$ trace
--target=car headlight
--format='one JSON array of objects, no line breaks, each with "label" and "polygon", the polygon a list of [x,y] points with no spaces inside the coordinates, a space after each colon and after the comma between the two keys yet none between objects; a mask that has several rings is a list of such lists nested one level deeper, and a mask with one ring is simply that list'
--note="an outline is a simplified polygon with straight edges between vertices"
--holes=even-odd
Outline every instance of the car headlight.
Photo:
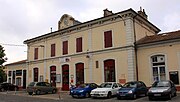
[{"label": "car headlight", "polygon": [[127,93],[132,94],[134,92],[131,90]]},{"label": "car headlight", "polygon": [[85,90],[81,90],[78,92],[83,92]]}]

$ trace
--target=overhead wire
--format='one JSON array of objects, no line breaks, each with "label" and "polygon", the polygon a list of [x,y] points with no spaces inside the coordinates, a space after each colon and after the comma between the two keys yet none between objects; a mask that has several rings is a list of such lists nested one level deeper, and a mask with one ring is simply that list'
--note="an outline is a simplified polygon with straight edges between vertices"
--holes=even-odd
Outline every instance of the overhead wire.
[{"label": "overhead wire", "polygon": [[16,46],[23,47],[27,47],[24,45],[13,44],[1,43],[0,44],[0,45],[11,46]]}]

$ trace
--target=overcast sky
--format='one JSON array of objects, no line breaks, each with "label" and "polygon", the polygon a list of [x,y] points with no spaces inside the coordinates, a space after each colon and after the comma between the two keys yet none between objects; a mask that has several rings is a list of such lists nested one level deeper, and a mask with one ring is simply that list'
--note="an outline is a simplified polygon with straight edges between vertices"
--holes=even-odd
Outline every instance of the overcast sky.
[{"label": "overcast sky", "polygon": [[180,0],[96,0],[40,0],[0,0],[0,44],[4,47],[6,55],[8,59],[6,63],[10,63],[26,59],[26,55],[27,51],[26,45],[24,46],[11,46],[6,44],[23,45],[23,41],[51,32],[50,31],[51,26],[55,32],[57,30],[58,22],[63,14],[68,14],[72,16],[77,20],[83,22],[95,19],[103,16],[103,10],[107,8],[113,11],[113,13],[119,12],[131,8],[137,11],[140,9],[140,5],[143,8],[148,16],[148,20],[162,30],[160,32],[167,32],[171,31],[180,30]]}]

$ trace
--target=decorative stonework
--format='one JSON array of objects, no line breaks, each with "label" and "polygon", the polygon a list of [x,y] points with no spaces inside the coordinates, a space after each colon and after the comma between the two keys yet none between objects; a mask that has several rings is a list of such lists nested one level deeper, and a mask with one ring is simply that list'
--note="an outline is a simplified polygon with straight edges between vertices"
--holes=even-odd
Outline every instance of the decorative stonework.
[{"label": "decorative stonework", "polygon": [[130,50],[128,50],[128,81],[135,81],[136,79],[136,70],[135,57],[135,52],[133,48]]}]

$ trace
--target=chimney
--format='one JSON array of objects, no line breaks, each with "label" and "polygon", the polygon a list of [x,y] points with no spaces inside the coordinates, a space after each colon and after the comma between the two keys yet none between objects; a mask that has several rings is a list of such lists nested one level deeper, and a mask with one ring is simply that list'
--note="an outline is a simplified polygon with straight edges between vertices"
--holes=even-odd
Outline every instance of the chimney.
[{"label": "chimney", "polygon": [[113,14],[111,10],[110,12],[107,8],[104,10],[103,9],[104,13],[104,17],[108,16]]},{"label": "chimney", "polygon": [[146,14],[144,8],[142,11],[142,7],[140,7],[140,11],[138,11],[138,14],[142,16],[143,18],[147,19],[148,16]]}]

